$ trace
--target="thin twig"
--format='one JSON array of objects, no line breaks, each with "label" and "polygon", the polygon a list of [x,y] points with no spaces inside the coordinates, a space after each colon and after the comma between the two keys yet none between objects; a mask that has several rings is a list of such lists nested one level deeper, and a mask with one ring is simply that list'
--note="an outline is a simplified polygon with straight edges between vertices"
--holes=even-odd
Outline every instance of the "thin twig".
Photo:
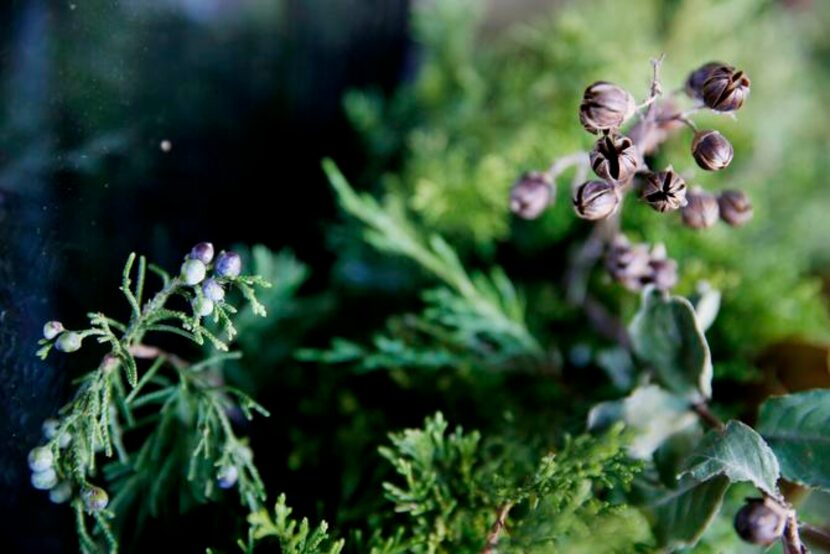
[{"label": "thin twig", "polygon": [[554,161],[547,170],[546,172],[552,181],[556,179],[560,175],[567,169],[572,166],[587,166],[589,163],[589,157],[587,153],[583,151],[579,151],[559,158]]},{"label": "thin twig", "polygon": [[163,350],[157,347],[140,343],[129,346],[129,353],[135,358],[140,359],[149,359],[164,358],[178,369],[185,369],[190,365],[188,362],[176,355]]},{"label": "thin twig", "polygon": [[692,409],[701,419],[705,423],[709,426],[717,430],[722,430],[726,427],[723,421],[711,412],[706,402],[702,401],[692,405]]},{"label": "thin twig", "polygon": [[801,533],[805,539],[822,549],[830,551],[830,531],[826,529],[808,524],[802,523],[799,525]]},{"label": "thin twig", "polygon": [[799,532],[799,527],[795,510],[791,510],[787,520],[787,522],[782,539],[785,554],[807,554],[809,551],[802,543]]},{"label": "thin twig", "polygon": [[480,554],[497,554],[495,549],[499,541],[502,532],[506,525],[506,520],[510,510],[513,506],[513,502],[505,502],[504,504],[500,505],[497,511],[496,518],[487,536],[485,546],[480,552]]}]

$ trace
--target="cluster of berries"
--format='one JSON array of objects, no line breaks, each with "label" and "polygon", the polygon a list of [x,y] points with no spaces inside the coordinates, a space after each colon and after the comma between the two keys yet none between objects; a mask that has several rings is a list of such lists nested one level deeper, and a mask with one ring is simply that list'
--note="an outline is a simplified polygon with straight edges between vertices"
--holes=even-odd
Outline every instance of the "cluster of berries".
[{"label": "cluster of berries", "polygon": [[[68,433],[60,431],[58,421],[54,419],[47,419],[44,423],[42,428],[44,438],[49,442],[45,445],[36,447],[31,450],[28,456],[28,462],[31,473],[31,483],[35,489],[48,491],[50,500],[57,504],[66,502],[72,497],[73,489],[71,482],[67,480],[60,480],[55,467],[56,458],[54,449],[64,450],[68,447],[72,439]],[[86,509],[91,512],[102,510],[108,505],[108,496],[106,491],[96,486],[86,484],[81,491],[81,498]]]},{"label": "cluster of berries", "polygon": [[214,246],[208,242],[201,242],[193,247],[181,267],[180,279],[187,285],[194,287],[195,295],[192,300],[192,306],[195,316],[206,317],[213,313],[215,305],[224,299],[225,291],[222,285],[223,281],[239,276],[242,265],[240,256],[234,252],[221,251],[212,266],[213,276],[207,277],[208,272],[214,259]]},{"label": "cluster of berries", "polygon": [[[678,110],[672,101],[657,101],[663,92],[657,75],[661,60],[654,61],[654,77],[648,99],[638,106],[632,94],[617,85],[603,81],[592,84],[585,90],[579,110],[579,120],[586,131],[599,136],[591,151],[570,157],[570,162],[557,161],[546,171],[531,171],[521,176],[512,187],[510,197],[511,211],[526,219],[537,218],[555,198],[555,179],[568,165],[581,165],[592,170],[598,178],[574,183],[572,199],[576,214],[581,218],[593,221],[605,220],[617,213],[626,192],[636,190],[642,200],[661,213],[679,211],[684,224],[695,229],[710,227],[720,219],[733,226],[744,225],[752,216],[752,204],[742,191],[727,190],[715,195],[696,187],[690,190],[685,180],[671,165],[661,171],[652,171],[645,160],[672,132],[686,124],[694,130],[690,152],[698,166],[707,171],[719,171],[728,167],[734,156],[733,146],[719,131],[710,129],[699,130],[690,119],[691,114],[705,108],[720,113],[732,113],[742,106],[749,95],[750,81],[744,72],[721,62],[707,63],[692,72],[687,79],[683,90],[696,104],[685,112]],[[624,238],[609,245],[609,269],[618,263],[624,241],[630,251],[624,258],[633,256],[637,263],[621,271],[613,270],[611,274],[628,288],[639,289],[642,282],[667,282],[676,280],[676,268],[663,270],[660,277],[648,274],[644,252],[650,251],[646,245],[630,246]],[[636,115],[638,121],[624,133],[620,129]],[[663,253],[663,259],[654,258],[658,265],[672,261],[665,258],[663,247],[657,253]]]}]

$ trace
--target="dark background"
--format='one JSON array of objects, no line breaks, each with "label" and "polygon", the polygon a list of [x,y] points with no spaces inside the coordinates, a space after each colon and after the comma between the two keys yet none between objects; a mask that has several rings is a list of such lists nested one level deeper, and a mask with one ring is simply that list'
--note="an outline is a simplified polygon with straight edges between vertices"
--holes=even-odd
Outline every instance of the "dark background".
[{"label": "dark background", "polygon": [[[192,243],[208,239],[218,245],[263,243],[276,250],[287,246],[314,269],[308,293],[325,288],[333,256],[325,241],[326,223],[335,217],[333,198],[319,168],[322,156],[334,156],[347,173],[361,166],[364,154],[341,112],[340,99],[347,88],[371,86],[387,91],[411,72],[418,54],[407,39],[407,3],[403,0],[184,1],[178,0],[51,2],[35,0],[6,3],[0,8],[0,370],[0,549],[4,552],[74,552],[76,548],[71,512],[30,487],[25,454],[40,441],[40,425],[69,398],[72,370],[56,356],[41,364],[33,355],[43,321],[64,313],[66,324],[79,324],[86,310],[121,310],[117,288],[120,263],[135,249],[164,266],[175,265]],[[223,544],[235,529],[212,510],[195,510],[172,527],[158,526],[128,550],[202,552],[205,544]],[[280,466],[267,464],[280,450],[264,436],[256,445],[266,485]],[[301,506],[317,493],[311,489],[308,499],[294,496]],[[167,153],[159,145],[166,139],[173,146]],[[196,532],[198,545],[187,541]],[[267,406],[275,399],[259,398]]]}]

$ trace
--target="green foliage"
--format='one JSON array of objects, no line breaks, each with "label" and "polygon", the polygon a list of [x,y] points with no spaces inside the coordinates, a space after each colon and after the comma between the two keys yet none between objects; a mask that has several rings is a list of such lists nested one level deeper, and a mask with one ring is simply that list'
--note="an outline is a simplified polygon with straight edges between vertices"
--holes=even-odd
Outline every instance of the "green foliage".
[{"label": "green foliage", "polygon": [[756,431],[739,421],[730,421],[723,430],[711,430],[703,439],[698,447],[687,459],[685,472],[698,481],[705,481],[722,474],[733,482],[750,481],[769,496],[778,497],[777,481],[780,473],[778,461],[770,448]]},{"label": "green foliage", "polygon": [[520,358],[544,358],[544,352],[525,322],[526,303],[502,270],[496,268],[489,275],[469,274],[464,268],[457,254],[440,236],[432,234],[424,241],[416,228],[392,207],[383,207],[370,196],[356,194],[332,161],[326,160],[324,167],[335,190],[342,208],[365,225],[364,239],[381,251],[406,257],[444,285],[439,288],[426,291],[422,297],[428,308],[421,314],[396,322],[401,328],[395,336],[378,335],[374,340],[375,352],[370,352],[348,341],[334,341],[332,350],[322,353],[303,351],[300,356],[307,360],[315,359],[328,362],[360,361],[364,368],[391,367],[428,367],[445,366],[471,356],[495,366]]},{"label": "green foliage", "polygon": [[[117,551],[119,533],[127,524],[130,509],[138,508],[137,528],[147,515],[157,515],[174,491],[181,500],[181,509],[213,497],[218,471],[232,466],[236,474],[228,486],[235,486],[248,509],[256,509],[266,494],[246,441],[236,436],[228,414],[237,410],[249,420],[255,411],[268,416],[268,412],[242,391],[224,384],[219,369],[221,362],[238,357],[218,335],[222,332],[230,341],[237,333],[231,317],[239,311],[229,295],[214,304],[209,318],[182,309],[203,296],[201,286],[188,284],[185,275],[173,277],[139,257],[133,284],[136,256],[132,253],[124,267],[121,289],[130,307],[130,319],[123,323],[98,312],[89,314],[90,328],[76,332],[82,338],[92,337],[109,348],[97,368],[81,376],[75,397],[61,410],[45,446],[53,455],[53,468],[61,485],[72,489],[81,549],[85,552],[98,552],[99,546],[86,527],[88,514],[111,552]],[[145,342],[148,335],[160,333],[186,338],[198,345],[210,344],[221,352],[194,363]],[[242,275],[227,277],[213,276],[222,287],[237,289],[255,315],[264,316],[266,311],[254,294],[253,286],[270,287],[261,276]],[[83,498],[97,477],[100,457],[118,459],[104,467],[104,475],[114,493],[106,509],[94,508]],[[147,267],[162,278],[162,289],[145,301],[144,292]],[[63,335],[54,340],[44,338],[38,354],[45,358]],[[110,520],[117,518],[117,529],[110,529]],[[138,445],[134,452],[124,445]]]},{"label": "green foliage", "polygon": [[[403,523],[398,523],[394,543],[408,552],[442,552],[475,551],[484,547],[488,535],[500,513],[510,513],[510,532],[499,543],[499,548],[508,552],[557,551],[560,546],[570,544],[574,547],[595,529],[613,526],[624,520],[636,519],[633,514],[598,498],[598,493],[625,490],[641,467],[625,457],[625,438],[618,426],[597,438],[586,435],[566,440],[561,449],[542,456],[535,468],[520,470],[524,463],[516,451],[504,451],[494,459],[477,432],[465,433],[459,428],[447,433],[448,424],[440,413],[425,421],[424,429],[411,429],[389,435],[393,446],[380,448],[381,455],[392,464],[402,483],[388,482],[384,484],[385,497],[394,504],[394,512],[407,516]],[[641,528],[633,533],[621,533],[615,548],[625,548],[626,539],[634,543],[645,539]],[[392,540],[376,538],[376,552],[385,551],[381,544],[393,544]]]},{"label": "green foliage", "polygon": [[657,289],[647,288],[643,293],[643,304],[629,326],[633,350],[654,372],[657,379],[670,390],[693,401],[698,401],[711,397],[712,362],[708,344],[699,327],[693,307],[686,299],[678,297],[667,297]]},{"label": "green foliage", "polygon": [[303,518],[299,523],[290,517],[293,510],[286,505],[286,496],[282,493],[278,498],[274,511],[273,518],[267,510],[262,509],[249,515],[248,520],[250,525],[249,538],[247,543],[240,542],[240,546],[246,554],[253,554],[257,544],[268,538],[277,539],[282,554],[337,554],[342,551],[345,541],[341,540],[334,541],[329,536],[327,523],[322,521],[312,529],[307,518]]},{"label": "green foliage", "polygon": [[648,506],[652,516],[653,530],[659,546],[674,548],[682,546],[693,546],[698,542],[708,527],[718,515],[722,505],[724,495],[730,483],[726,476],[718,476],[702,482],[690,477],[680,480],[675,488],[651,491],[655,498]]},{"label": "green foliage", "polygon": [[758,430],[773,450],[781,465],[781,473],[789,480],[809,486],[830,489],[830,390],[815,390],[806,392],[771,398],[762,405],[759,416]]}]

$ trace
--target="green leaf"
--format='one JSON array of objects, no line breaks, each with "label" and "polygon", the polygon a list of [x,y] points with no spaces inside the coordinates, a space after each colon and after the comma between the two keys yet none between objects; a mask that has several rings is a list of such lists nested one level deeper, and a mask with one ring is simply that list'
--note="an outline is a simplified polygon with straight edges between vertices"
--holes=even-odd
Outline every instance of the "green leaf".
[{"label": "green leaf", "polygon": [[627,398],[614,402],[605,402],[594,407],[589,414],[588,425],[591,429],[604,428],[610,422],[619,420],[625,422],[627,428],[635,433],[629,448],[629,454],[636,459],[648,459],[659,446],[670,436],[695,424],[699,418],[690,410],[688,402],[684,399],[668,392],[656,385],[650,385],[636,388]]},{"label": "green leaf", "polygon": [[690,477],[683,478],[676,488],[662,495],[649,506],[654,521],[653,530],[659,546],[672,548],[695,545],[711,522],[715,519],[722,505],[724,495],[729,485],[729,479],[724,476],[719,476],[701,483]]},{"label": "green leaf", "polygon": [[768,442],[778,458],[783,476],[791,481],[830,490],[830,390],[813,390],[800,393],[770,398],[761,407],[758,426],[758,430]]},{"label": "green leaf", "polygon": [[709,347],[697,321],[694,309],[685,298],[669,296],[650,286],[644,291],[641,307],[628,328],[635,353],[643,361],[650,365],[657,379],[669,390],[695,402],[711,397],[712,364]]},{"label": "green leaf", "polygon": [[778,461],[774,453],[759,434],[750,427],[738,421],[733,420],[728,423],[724,430],[711,431],[705,436],[696,450],[687,460],[685,472],[702,482],[722,473],[733,482],[750,481],[763,491],[773,496],[778,496],[776,483],[780,474]]}]

